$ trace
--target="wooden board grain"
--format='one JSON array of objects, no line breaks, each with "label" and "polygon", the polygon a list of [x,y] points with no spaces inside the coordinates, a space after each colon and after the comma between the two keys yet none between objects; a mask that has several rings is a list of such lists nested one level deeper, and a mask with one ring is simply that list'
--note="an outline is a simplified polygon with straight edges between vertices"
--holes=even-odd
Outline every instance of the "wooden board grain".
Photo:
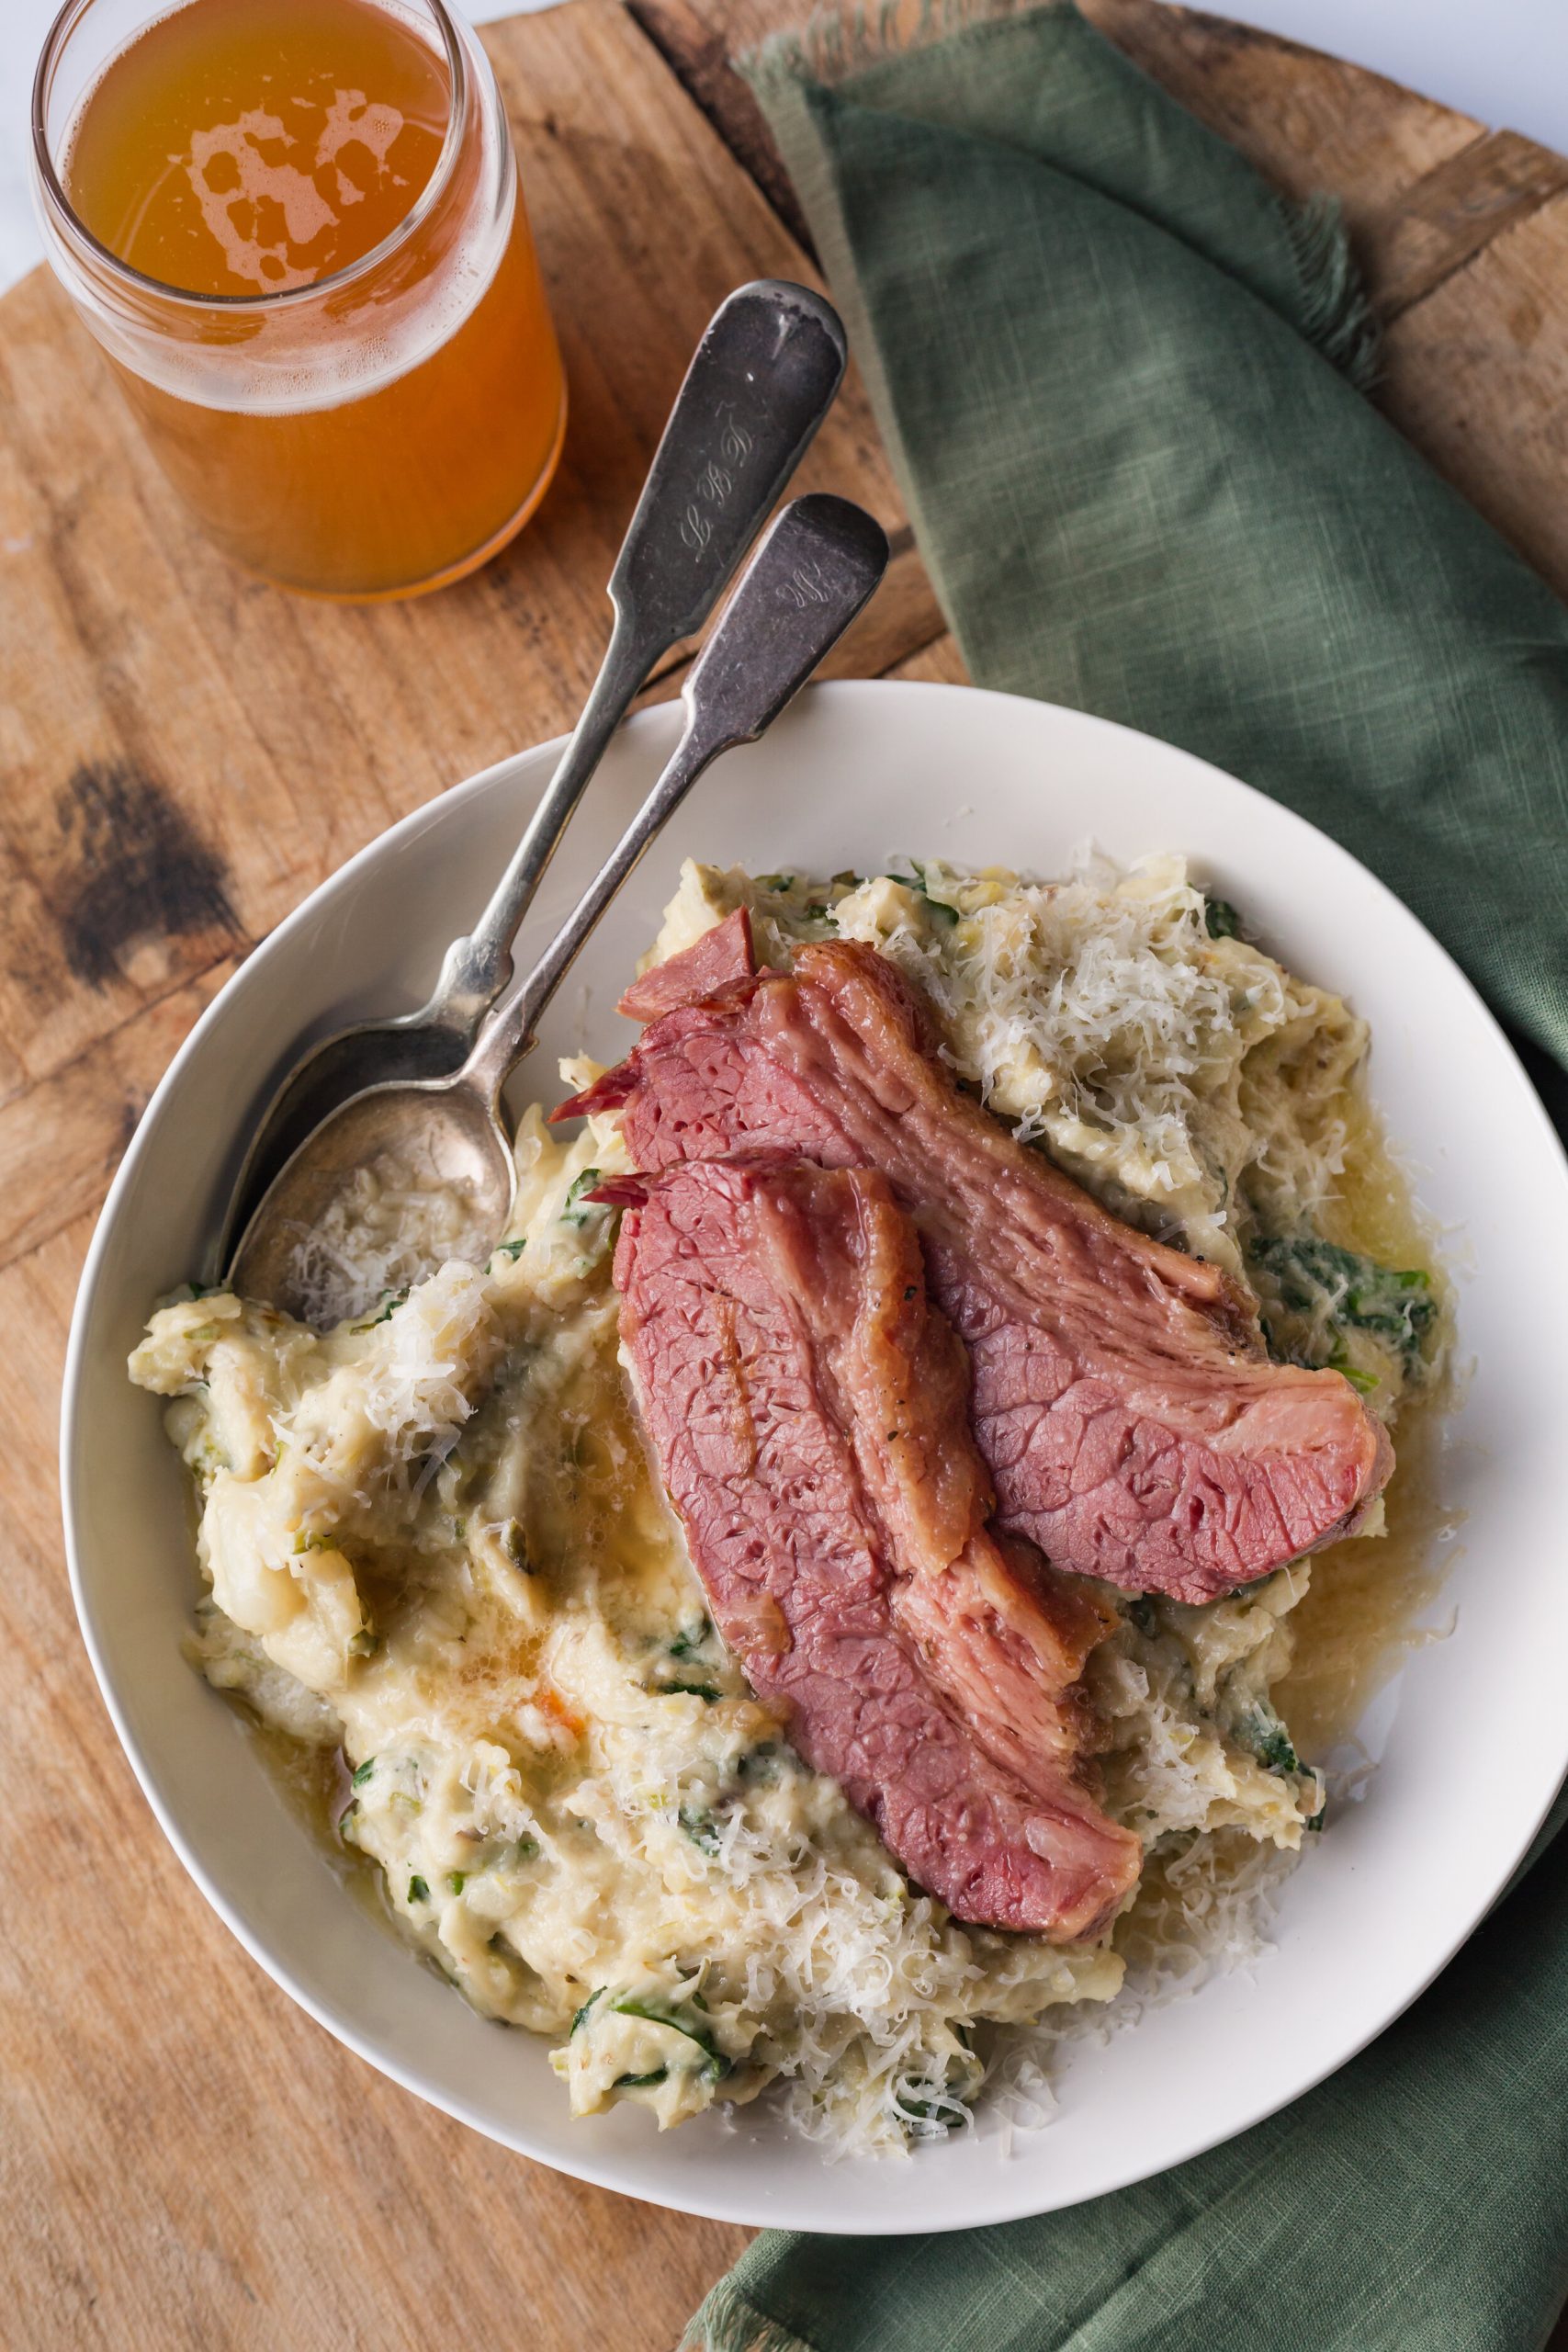
[{"label": "wooden board grain", "polygon": [[[0,302],[0,1402],[10,1441],[0,1466],[0,2260],[6,2351],[402,2352],[447,2337],[523,2343],[530,2352],[663,2352],[747,2233],[660,2212],[557,2179],[424,2109],[341,2051],[254,1968],[183,1878],[120,1759],[77,1639],[63,1576],[51,1457],[66,1319],[93,1213],[146,1096],[191,1022],[246,951],[317,879],[393,817],[502,752],[569,724],[603,642],[603,579],[692,342],[718,297],[748,275],[809,275],[766,135],[724,60],[732,44],[807,12],[797,0],[637,0],[642,28],[613,0],[579,1],[487,32],[512,116],[572,384],[572,427],[562,473],[534,527],[479,579],[414,605],[360,611],[300,605],[236,575],[189,535],[122,414],[106,372],[41,273]],[[1326,186],[1341,194],[1389,326],[1389,411],[1559,584],[1568,584],[1568,516],[1562,503],[1568,366],[1568,164],[1354,69],[1156,0],[1088,0],[1107,33],[1292,193]],[[896,537],[894,577],[840,667],[961,680],[862,393],[852,386],[812,459],[808,480],[870,503]],[[676,690],[679,657],[652,691]]]},{"label": "wooden board grain", "polygon": [[83,1655],[62,1569],[51,1466],[64,1330],[91,1219],[81,1217],[0,1272],[0,1317],[15,1342],[0,1353],[0,1410],[6,1429],[4,1643],[0,1643],[0,1851],[10,1898],[0,1911],[0,2340],[12,2352],[423,2352],[434,2343],[520,2345],[531,2352],[664,2352],[706,2283],[745,2243],[745,2233],[660,2211],[545,2173],[422,2105],[350,2056],[271,1984],[198,1897],[156,1829],[113,1739]]},{"label": "wooden board grain", "polygon": [[1381,395],[1390,413],[1449,479],[1503,532],[1563,596],[1568,596],[1568,197],[1561,179],[1550,199],[1505,217],[1488,243],[1393,321],[1385,338],[1385,376]]},{"label": "wooden board grain", "polygon": [[[1411,183],[1449,161],[1481,135],[1483,127],[1361,69],[1222,18],[1150,0],[1082,0],[1083,13],[1141,67],[1290,192],[1304,195],[1327,187],[1339,197],[1354,227],[1372,237]],[[792,190],[760,112],[729,60],[768,37],[803,21],[795,0],[633,0],[632,5],[689,87],[801,234]],[[925,0],[891,0],[875,17],[893,40],[919,37]]]}]

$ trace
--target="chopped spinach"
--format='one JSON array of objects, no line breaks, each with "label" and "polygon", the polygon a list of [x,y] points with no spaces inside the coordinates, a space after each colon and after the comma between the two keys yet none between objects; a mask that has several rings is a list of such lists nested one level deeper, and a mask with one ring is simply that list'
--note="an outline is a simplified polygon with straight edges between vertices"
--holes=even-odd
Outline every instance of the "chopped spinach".
[{"label": "chopped spinach", "polygon": [[573,2015],[569,2030],[569,2039],[574,2036],[586,2019],[597,2002],[602,1998],[605,1988],[602,1986],[595,1989]]},{"label": "chopped spinach", "polygon": [[574,1179],[567,1193],[561,1216],[561,1222],[581,1227],[595,1204],[584,1203],[583,1196],[594,1189],[602,1180],[601,1171],[596,1168],[588,1168]]},{"label": "chopped spinach", "polygon": [[372,1756],[362,1762],[353,1772],[351,1785],[356,1789],[366,1784],[371,1777],[375,1770],[376,1758]]},{"label": "chopped spinach", "polygon": [[677,1819],[680,1827],[692,1842],[705,1855],[711,1858],[718,1854],[722,1842],[720,1830],[711,1807],[684,1804],[678,1809]]},{"label": "chopped spinach", "polygon": [[1236,1724],[1236,1735],[1261,1764],[1271,1772],[1287,1775],[1299,1775],[1303,1769],[1284,1724],[1272,1708],[1260,1704]]},{"label": "chopped spinach", "polygon": [[795,878],[792,874],[772,873],[755,877],[755,887],[776,893],[786,893],[793,888]]},{"label": "chopped spinach", "polygon": [[624,1995],[611,2003],[613,2013],[640,2019],[671,2029],[691,2041],[704,2053],[701,2074],[715,2081],[721,2080],[733,2070],[733,2062],[719,2049],[709,2030],[671,2011],[656,2009],[628,1995]]},{"label": "chopped spinach", "polygon": [[[1286,1308],[1311,1316],[1325,1312],[1336,1337],[1329,1363],[1344,1354],[1346,1330],[1365,1331],[1390,1345],[1412,1371],[1418,1366],[1438,1310],[1430,1276],[1426,1271],[1389,1269],[1364,1256],[1309,1235],[1260,1240],[1253,1246],[1252,1258],[1271,1278]],[[1348,1370],[1342,1361],[1334,1368]]]},{"label": "chopped spinach", "polygon": [[515,1842],[515,1857],[520,1861],[528,1861],[537,1858],[541,1850],[538,1841],[530,1835],[524,1834]]},{"label": "chopped spinach", "polygon": [[409,1295],[408,1285],[399,1291],[382,1293],[382,1302],[378,1312],[366,1319],[351,1326],[351,1332],[362,1333],[389,1320],[391,1317],[406,1301]]},{"label": "chopped spinach", "polygon": [[697,1620],[694,1626],[684,1627],[668,1645],[669,1655],[677,1658],[682,1658],[705,1646],[714,1630],[709,1620],[705,1614]]},{"label": "chopped spinach", "polygon": [[892,877],[903,882],[905,887],[911,888],[923,899],[934,919],[949,927],[956,925],[960,919],[960,910],[932,895],[927,880],[925,865],[910,859],[911,876]]},{"label": "chopped spinach", "polygon": [[612,2087],[616,2090],[656,2086],[668,2079],[668,2067],[661,2066],[652,2071],[640,2075],[626,2074],[615,2078]]},{"label": "chopped spinach", "polygon": [[1240,920],[1235,905],[1222,898],[1207,896],[1204,904],[1204,922],[1209,936],[1217,940],[1241,936]]},{"label": "chopped spinach", "polygon": [[1326,1368],[1337,1371],[1359,1394],[1365,1396],[1373,1393],[1381,1385],[1376,1376],[1359,1370],[1350,1363],[1343,1343],[1339,1343],[1330,1353]]},{"label": "chopped spinach", "polygon": [[454,1896],[460,1895],[466,1883],[467,1873],[455,1871],[447,1874],[446,1884],[449,1891]]},{"label": "chopped spinach", "polygon": [[423,1877],[416,1874],[410,1878],[408,1889],[408,1900],[412,1903],[427,1903],[430,1899],[430,1892],[427,1883]]},{"label": "chopped spinach", "polygon": [[525,1238],[516,1238],[500,1243],[491,1253],[492,1257],[502,1256],[513,1262],[523,1254],[526,1246]]},{"label": "chopped spinach", "polygon": [[705,1682],[674,1680],[656,1685],[652,1695],[694,1695],[709,1703],[718,1702],[723,1695],[717,1687]]},{"label": "chopped spinach", "polygon": [[1289,1736],[1282,1725],[1266,1735],[1255,1750],[1259,1761],[1271,1772],[1294,1775],[1301,1770],[1300,1762]]}]

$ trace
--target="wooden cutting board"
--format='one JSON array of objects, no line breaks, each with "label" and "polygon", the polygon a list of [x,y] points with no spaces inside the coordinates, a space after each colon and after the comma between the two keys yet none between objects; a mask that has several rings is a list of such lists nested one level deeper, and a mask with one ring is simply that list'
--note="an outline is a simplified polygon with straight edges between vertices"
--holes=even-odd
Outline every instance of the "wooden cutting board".
[{"label": "wooden cutting board", "polygon": [[[789,191],[727,51],[805,10],[794,0],[578,0],[486,32],[511,114],[572,386],[572,426],[559,479],[535,526],[479,578],[417,605],[355,610],[301,605],[236,575],[192,537],[127,423],[103,365],[41,270],[0,301],[0,1264],[3,1577],[0,1593],[0,2341],[28,2352],[412,2349],[441,2341],[523,2344],[532,2352],[661,2352],[747,2235],[572,2185],[461,2130],[352,2059],[269,1984],[211,1916],[164,1844],[115,1745],[78,1639],[65,1583],[51,1460],[67,1315],[94,1213],[152,1087],[192,1021],[249,948],[321,876],[403,811],[491,760],[569,725],[598,658],[613,551],[695,335],[723,292],[753,275],[811,276]],[[1345,65],[1156,0],[1089,0],[1096,22],[1287,190],[1340,193],[1388,329],[1382,399],[1393,417],[1562,592],[1568,582],[1568,163]],[[898,549],[890,582],[838,665],[848,672],[961,678],[861,390],[852,385],[809,461],[809,479],[871,504]]]}]

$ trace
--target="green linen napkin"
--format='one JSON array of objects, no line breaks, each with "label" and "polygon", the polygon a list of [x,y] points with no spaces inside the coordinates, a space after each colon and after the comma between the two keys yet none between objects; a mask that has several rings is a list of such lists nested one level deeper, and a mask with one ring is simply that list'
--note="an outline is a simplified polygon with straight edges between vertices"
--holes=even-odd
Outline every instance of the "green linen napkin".
[{"label": "green linen napkin", "polygon": [[[1333,209],[1292,208],[1063,5],[975,18],[899,51],[862,18],[769,45],[747,67],[790,169],[870,387],[930,571],[976,682],[1088,708],[1189,747],[1307,815],[1381,874],[1451,949],[1525,1046],[1550,1098],[1568,1102],[1568,612],[1369,404],[1374,341]],[[1521,1881],[1422,2002],[1357,2062],[1270,2123],[1160,2179],[1044,2219],[957,2235],[881,2241],[764,2236],[705,2301],[686,2338],[692,2352],[1498,2352],[1539,2346],[1568,2289],[1568,1854],[1559,1845]]]}]

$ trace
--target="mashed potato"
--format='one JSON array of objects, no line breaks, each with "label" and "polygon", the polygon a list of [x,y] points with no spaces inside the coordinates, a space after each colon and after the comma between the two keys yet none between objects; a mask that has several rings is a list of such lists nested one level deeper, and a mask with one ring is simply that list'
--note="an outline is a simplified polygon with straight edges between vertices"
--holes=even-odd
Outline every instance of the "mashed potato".
[{"label": "mashed potato", "polygon": [[[1292,1854],[1324,1814],[1323,1779],[1298,1756],[1274,1702],[1314,1564],[1301,1563],[1208,1608],[1114,1595],[1121,1624],[1091,1661],[1108,1808],[1140,1834],[1150,1861],[1144,1893],[1100,1944],[1068,1950],[961,1926],[909,1884],[832,1781],[806,1769],[721,1645],[634,1426],[617,1354],[609,1213],[584,1196],[626,1158],[612,1118],[563,1145],[533,1110],[519,1131],[520,1194],[513,1234],[482,1268],[455,1259],[406,1292],[394,1285],[404,1195],[395,1172],[367,1176],[358,1241],[363,1311],[322,1332],[225,1294],[181,1295],[154,1313],[130,1374],[170,1401],[167,1423],[200,1488],[197,1663],[278,1734],[347,1760],[341,1839],[380,1879],[396,1921],[483,2013],[547,2035],[575,2113],[629,2098],[667,2124],[773,2086],[795,2124],[837,2149],[894,2149],[963,2121],[1009,2036],[1115,1996],[1130,1960],[1145,1982],[1247,1943],[1260,1857]],[[654,954],[668,956],[742,901],[772,961],[832,932],[874,942],[928,989],[958,1073],[1101,1196],[1254,1283],[1278,1349],[1348,1365],[1389,1416],[1431,1376],[1442,1316],[1428,1266],[1372,1266],[1334,1218],[1350,1157],[1375,1169],[1380,1199],[1395,1181],[1348,1087],[1367,1039],[1340,1001],[1297,983],[1221,922],[1170,859],[1048,889],[1004,875],[752,879],[689,865]]]}]

